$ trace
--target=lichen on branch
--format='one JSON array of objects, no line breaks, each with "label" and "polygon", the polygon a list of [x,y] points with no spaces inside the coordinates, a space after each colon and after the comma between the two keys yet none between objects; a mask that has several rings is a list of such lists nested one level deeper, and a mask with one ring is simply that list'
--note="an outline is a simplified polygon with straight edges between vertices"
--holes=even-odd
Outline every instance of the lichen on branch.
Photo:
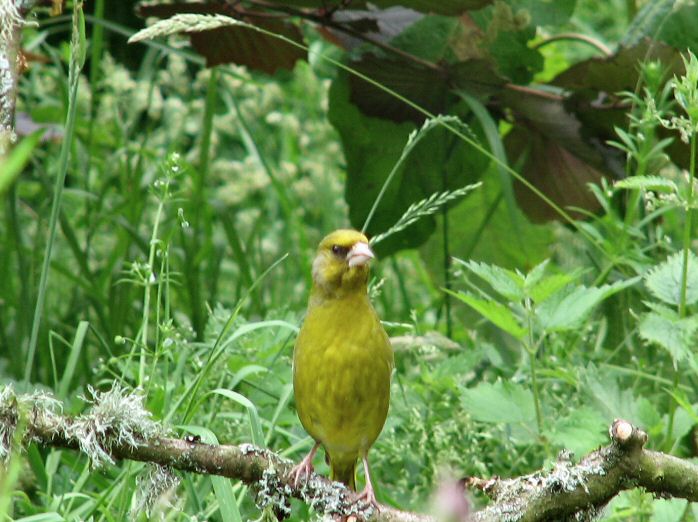
[{"label": "lichen on branch", "polygon": [[[357,502],[355,494],[342,485],[314,474],[307,481],[296,486],[289,475],[292,463],[271,451],[248,444],[233,445],[211,445],[188,439],[184,440],[168,437],[167,429],[155,421],[143,405],[144,396],[139,392],[131,392],[115,384],[112,389],[104,392],[91,391],[87,411],[76,417],[62,415],[60,403],[47,394],[16,395],[10,385],[0,389],[0,455],[6,459],[18,443],[70,448],[86,453],[95,467],[109,465],[123,458],[154,464],[169,478],[161,483],[160,491],[173,490],[176,486],[171,470],[223,476],[242,481],[255,492],[257,505],[283,516],[288,514],[286,507],[291,496],[300,499],[320,513],[380,521],[434,522],[437,518],[382,506],[379,512]],[[575,465],[567,452],[563,451],[551,470],[541,470],[526,476],[506,479],[469,478],[464,482],[472,489],[480,489],[491,498],[491,504],[468,518],[471,522],[564,520],[574,516],[576,520],[590,520],[595,518],[611,498],[623,490],[640,487],[659,495],[698,501],[698,465],[669,455],[645,449],[647,434],[624,420],[616,420],[609,429],[611,443],[587,455]],[[143,504],[147,510],[154,501],[149,498]]]}]

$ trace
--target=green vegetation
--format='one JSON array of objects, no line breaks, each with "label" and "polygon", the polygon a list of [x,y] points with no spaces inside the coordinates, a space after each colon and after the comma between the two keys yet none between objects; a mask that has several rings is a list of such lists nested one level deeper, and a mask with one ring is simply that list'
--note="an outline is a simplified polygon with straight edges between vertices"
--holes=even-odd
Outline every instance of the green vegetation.
[{"label": "green vegetation", "polygon": [[[687,459],[698,457],[698,274],[695,178],[698,125],[698,6],[675,1],[473,0],[374,2],[437,11],[426,16],[409,10],[408,23],[393,34],[382,24],[392,21],[387,10],[359,16],[352,39],[325,26],[320,1],[282,3],[292,16],[276,22],[244,16],[257,29],[222,21],[213,40],[196,25],[212,21],[196,11],[142,7],[141,15],[165,19],[158,38],[126,43],[146,22],[96,0],[88,15],[70,1],[64,14],[52,17],[44,10],[20,32],[23,51],[33,57],[17,88],[17,119],[49,127],[47,134],[26,131],[0,164],[0,383],[62,401],[67,414],[79,414],[101,391],[138,389],[145,408],[175,436],[198,435],[206,442],[253,443],[297,461],[313,446],[295,414],[291,378],[292,348],[305,309],[314,247],[329,230],[350,226],[368,231],[379,255],[369,291],[391,337],[398,338],[390,414],[370,455],[379,501],[412,511],[427,511],[433,490],[445,476],[517,476],[548,466],[563,448],[581,456],[608,441],[607,430],[614,418],[624,418],[648,431],[650,447]],[[260,510],[244,485],[222,478],[169,472],[133,462],[93,462],[77,452],[32,446],[24,453],[14,452],[0,474],[0,515],[5,520],[191,520],[269,520],[271,508]],[[696,521],[698,508],[680,499],[658,499],[637,489],[615,497],[602,520]],[[315,514],[294,500],[291,519],[305,521]],[[178,27],[166,20],[177,13],[187,13]],[[328,466],[318,457],[315,470],[326,475]],[[261,9],[257,2],[241,2],[246,9]]]}]

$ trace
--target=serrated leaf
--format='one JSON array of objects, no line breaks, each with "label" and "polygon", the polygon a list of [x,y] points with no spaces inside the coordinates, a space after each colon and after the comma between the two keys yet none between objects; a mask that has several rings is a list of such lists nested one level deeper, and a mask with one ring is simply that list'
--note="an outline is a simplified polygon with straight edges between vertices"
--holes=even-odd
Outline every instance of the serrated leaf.
[{"label": "serrated leaf", "polygon": [[481,315],[506,332],[515,337],[520,339],[524,336],[526,331],[518,323],[517,319],[510,309],[503,305],[495,301],[489,301],[475,297],[471,295],[459,292],[454,292],[446,291],[472,308]]},{"label": "serrated leaf", "polygon": [[571,274],[556,274],[546,277],[539,281],[527,290],[527,294],[536,304],[540,304],[544,302],[553,295],[563,289],[579,276],[575,273]]},{"label": "serrated leaf", "polygon": [[655,305],[654,310],[644,315],[639,326],[640,336],[645,340],[659,345],[670,353],[675,365],[683,360],[693,356],[693,349],[695,345],[695,335],[698,328],[698,315],[681,319],[675,311],[666,307]]},{"label": "serrated leaf", "polygon": [[559,447],[567,449],[579,456],[584,455],[608,440],[607,431],[608,419],[601,414],[598,410],[585,406],[572,411],[569,415],[556,419],[554,425],[548,434],[550,441]]},{"label": "serrated leaf", "polygon": [[524,277],[512,271],[494,265],[490,265],[473,261],[465,261],[456,259],[457,262],[469,270],[488,283],[496,292],[510,301],[517,302],[524,298],[523,288],[524,284]]},{"label": "serrated leaf", "polygon": [[685,499],[676,498],[672,499],[655,499],[652,505],[653,511],[652,522],[679,522],[683,520],[688,501]]},{"label": "serrated leaf", "polygon": [[576,328],[600,302],[614,294],[636,283],[640,277],[624,281],[620,281],[610,285],[588,288],[583,286],[571,287],[568,291],[557,294],[545,301],[536,309],[538,317],[544,329],[551,331],[562,331]]},{"label": "serrated leaf", "polygon": [[549,263],[550,259],[545,259],[528,272],[525,278],[524,284],[524,288],[527,293],[542,279]]},{"label": "serrated leaf", "polygon": [[[677,306],[680,304],[681,296],[681,285],[683,261],[683,252],[677,252],[671,256],[664,262],[650,270],[645,276],[645,284],[652,294],[665,303]],[[698,260],[693,252],[688,251],[688,263],[686,293],[686,305],[690,305],[698,301]]]},{"label": "serrated leaf", "polygon": [[633,176],[619,181],[614,184],[614,188],[648,190],[666,192],[677,192],[678,190],[676,184],[671,180],[657,176]]},{"label": "serrated leaf", "polygon": [[475,388],[463,390],[461,401],[463,407],[475,420],[492,423],[531,423],[535,417],[535,406],[532,392],[521,385],[498,381],[493,384],[487,383],[481,383]]}]

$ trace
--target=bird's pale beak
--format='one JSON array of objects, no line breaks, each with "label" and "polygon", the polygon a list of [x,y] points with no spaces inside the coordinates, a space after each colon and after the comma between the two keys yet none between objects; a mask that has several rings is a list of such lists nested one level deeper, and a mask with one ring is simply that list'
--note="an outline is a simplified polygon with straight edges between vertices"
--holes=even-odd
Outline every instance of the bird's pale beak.
[{"label": "bird's pale beak", "polygon": [[363,266],[376,256],[374,254],[367,243],[363,242],[357,242],[350,250],[347,256],[348,266],[350,267]]}]

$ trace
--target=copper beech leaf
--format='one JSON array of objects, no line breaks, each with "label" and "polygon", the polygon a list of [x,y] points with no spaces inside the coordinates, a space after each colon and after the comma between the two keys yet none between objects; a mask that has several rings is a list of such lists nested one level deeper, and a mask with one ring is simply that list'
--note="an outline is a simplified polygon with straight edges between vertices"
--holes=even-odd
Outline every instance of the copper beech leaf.
[{"label": "copper beech leaf", "polygon": [[683,64],[680,54],[677,50],[663,43],[647,39],[643,39],[634,46],[622,48],[609,57],[595,57],[578,63],[568,68],[553,79],[550,83],[557,86],[572,90],[588,89],[613,94],[626,90],[634,91],[639,81],[639,64],[648,61],[660,61],[666,70],[665,80],[683,72]]},{"label": "copper beech leaf", "polygon": [[[508,91],[504,97],[506,103],[512,110],[517,124],[505,139],[508,155],[513,164],[521,163],[520,171],[522,176],[561,208],[576,207],[591,212],[599,211],[599,203],[588,188],[588,183],[598,183],[602,177],[613,179],[623,176],[621,159],[616,151],[600,143],[586,139],[581,122],[564,108],[564,98],[524,92]],[[540,222],[561,219],[555,209],[543,203],[540,197],[517,181],[515,191],[519,204],[533,222]],[[573,216],[582,217],[579,213],[572,212]]]},{"label": "copper beech leaf", "polygon": [[[498,75],[490,64],[483,60],[470,60],[449,65],[441,70],[435,70],[416,63],[397,59],[380,57],[372,54],[366,54],[360,60],[349,63],[351,67],[367,77],[379,83],[433,114],[443,113],[457,98],[451,91],[455,87],[479,98],[485,98],[501,90],[506,80]],[[384,90],[357,76],[352,75],[348,79],[351,93],[351,101],[366,115],[400,122],[411,121],[419,124],[426,119],[425,114]]]},{"label": "copper beech leaf", "polygon": [[[307,60],[307,53],[302,49],[274,37],[244,26],[229,26],[197,32],[188,33],[194,49],[205,58],[207,67],[228,63],[234,63],[273,75],[279,69],[292,69],[297,60]],[[200,3],[201,2],[187,3],[182,2],[169,4],[139,4],[137,11],[142,18],[152,16],[164,19],[179,14],[222,14],[249,23],[303,45],[303,34],[298,26],[280,19],[270,18],[263,12],[248,10],[239,5]]]},{"label": "copper beech leaf", "polygon": [[[467,11],[479,9],[489,4],[493,3],[494,0],[374,0],[370,1],[359,1],[351,2],[352,9],[362,9],[372,5],[380,9],[388,8],[394,6],[401,6],[425,13],[431,13],[447,15],[459,15]],[[315,8],[319,10],[330,11],[344,7],[346,2],[338,0],[275,0],[269,4],[280,4],[284,6],[306,7]]]}]

